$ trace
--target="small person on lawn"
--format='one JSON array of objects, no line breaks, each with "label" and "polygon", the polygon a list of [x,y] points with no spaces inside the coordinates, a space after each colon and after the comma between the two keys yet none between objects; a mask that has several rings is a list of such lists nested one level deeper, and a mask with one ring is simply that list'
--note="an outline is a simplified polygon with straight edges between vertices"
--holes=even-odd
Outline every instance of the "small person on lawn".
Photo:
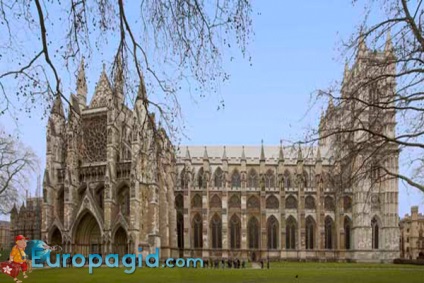
[{"label": "small person on lawn", "polygon": [[[23,273],[23,277],[26,279],[27,277],[26,272],[28,268],[27,260],[27,256],[25,252],[25,249],[27,245],[27,240],[29,240],[22,235],[19,235],[15,237],[15,241],[16,245],[12,248],[12,250],[10,254],[9,261],[20,265],[20,269],[21,269]],[[16,275],[14,279],[15,282],[20,283],[23,281],[18,280]]]}]

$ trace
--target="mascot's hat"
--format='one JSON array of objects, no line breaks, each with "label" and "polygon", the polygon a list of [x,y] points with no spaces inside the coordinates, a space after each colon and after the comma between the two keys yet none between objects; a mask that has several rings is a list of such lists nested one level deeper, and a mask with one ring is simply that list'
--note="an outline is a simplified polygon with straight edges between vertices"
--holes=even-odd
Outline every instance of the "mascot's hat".
[{"label": "mascot's hat", "polygon": [[15,237],[15,242],[18,241],[25,239],[25,240],[29,240],[29,238],[27,238],[22,235],[19,235]]}]

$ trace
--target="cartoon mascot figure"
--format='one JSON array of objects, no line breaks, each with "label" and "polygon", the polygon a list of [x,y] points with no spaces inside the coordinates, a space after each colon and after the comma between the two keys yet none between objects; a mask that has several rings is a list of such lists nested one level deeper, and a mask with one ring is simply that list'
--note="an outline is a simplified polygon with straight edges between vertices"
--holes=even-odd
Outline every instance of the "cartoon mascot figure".
[{"label": "cartoon mascot figure", "polygon": [[[27,276],[26,273],[28,269],[28,265],[31,265],[30,261],[27,261],[27,256],[25,252],[25,249],[27,245],[27,240],[30,240],[22,235],[19,235],[15,237],[15,241],[16,245],[12,248],[9,259],[9,262],[12,262],[19,266],[23,273],[23,278],[28,278],[28,274]],[[20,283],[23,281],[18,280],[16,275],[14,279],[15,282]]]}]

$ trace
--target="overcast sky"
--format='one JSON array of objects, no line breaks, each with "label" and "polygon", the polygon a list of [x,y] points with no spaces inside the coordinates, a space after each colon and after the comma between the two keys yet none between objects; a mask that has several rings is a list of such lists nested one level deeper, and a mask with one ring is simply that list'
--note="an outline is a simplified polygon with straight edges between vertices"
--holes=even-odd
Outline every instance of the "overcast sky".
[{"label": "overcast sky", "polygon": [[[236,56],[236,61],[226,60],[225,67],[231,76],[230,81],[222,85],[219,94],[225,101],[225,110],[216,111],[220,97],[214,96],[193,100],[188,94],[180,93],[181,103],[187,129],[182,143],[192,145],[259,145],[262,139],[269,145],[277,145],[281,139],[288,140],[298,140],[309,126],[316,126],[320,115],[320,109],[315,107],[312,112],[308,110],[311,94],[319,88],[324,88],[342,78],[345,58],[341,57],[340,48],[340,39],[346,39],[353,32],[363,16],[363,7],[353,7],[350,0],[268,1],[257,0],[254,4],[254,40],[249,49],[253,64],[234,53],[227,56]],[[40,121],[41,114],[35,111],[31,117],[21,117],[19,124],[19,129],[23,142],[30,144],[42,160],[42,169],[44,171],[46,142],[45,132],[46,120]],[[424,195],[415,189],[399,185],[399,212],[400,216],[410,212],[410,205],[420,205],[420,211],[424,212]],[[100,74],[101,62],[91,62],[86,71],[89,80],[89,102],[93,93],[96,81]],[[3,116],[0,121],[9,130],[16,127],[9,125],[11,120]],[[64,90],[76,90],[74,85],[64,86]],[[35,192],[35,176],[31,191]]]}]

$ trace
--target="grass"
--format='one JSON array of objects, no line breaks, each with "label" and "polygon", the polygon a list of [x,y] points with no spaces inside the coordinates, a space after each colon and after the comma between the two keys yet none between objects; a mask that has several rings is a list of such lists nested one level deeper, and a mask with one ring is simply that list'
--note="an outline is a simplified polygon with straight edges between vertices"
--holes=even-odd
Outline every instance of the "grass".
[{"label": "grass", "polygon": [[[246,283],[297,282],[353,282],[357,283],[378,282],[406,282],[410,283],[417,282],[424,283],[424,266],[399,265],[387,264],[319,263],[288,263],[271,263],[271,268],[262,270],[258,269],[218,269],[180,269],[160,268],[156,269],[140,268],[130,275],[124,273],[125,268],[96,268],[91,276],[86,268],[58,268],[35,270],[25,282],[47,282],[75,283],[96,282],[100,283],[117,282],[135,283],[154,282],[176,283],[181,282],[199,282],[203,283],[212,282]],[[0,274],[0,282],[14,282],[4,274]]]}]

